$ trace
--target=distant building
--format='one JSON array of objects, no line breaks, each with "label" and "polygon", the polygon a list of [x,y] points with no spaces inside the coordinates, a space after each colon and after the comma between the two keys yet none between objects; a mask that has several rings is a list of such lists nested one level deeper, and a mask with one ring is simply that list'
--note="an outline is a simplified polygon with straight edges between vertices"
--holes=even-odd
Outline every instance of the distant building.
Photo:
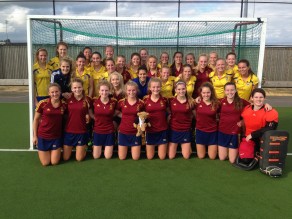
[{"label": "distant building", "polygon": [[7,40],[0,40],[0,45],[11,44],[11,43],[10,39],[5,39]]}]

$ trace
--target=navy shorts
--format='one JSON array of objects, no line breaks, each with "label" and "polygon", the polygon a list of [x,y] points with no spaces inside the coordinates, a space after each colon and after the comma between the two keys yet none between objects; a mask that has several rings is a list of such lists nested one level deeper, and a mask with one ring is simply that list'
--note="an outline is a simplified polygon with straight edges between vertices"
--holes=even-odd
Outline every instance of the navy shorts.
[{"label": "navy shorts", "polygon": [[239,142],[238,141],[238,135],[236,134],[225,134],[219,131],[218,132],[218,146],[221,146],[234,149],[237,149],[238,147]]},{"label": "navy shorts", "polygon": [[146,144],[149,145],[156,145],[167,144],[168,142],[168,131],[166,130],[162,131],[153,133],[148,133],[147,131],[146,136]]},{"label": "navy shorts", "polygon": [[93,145],[96,146],[113,146],[114,144],[114,135],[115,137],[114,133],[106,134],[99,134],[94,132],[93,135]]},{"label": "navy shorts", "polygon": [[169,133],[169,142],[176,143],[182,143],[180,144],[186,143],[190,143],[192,140],[192,131],[190,130],[191,131],[180,132],[172,130],[170,130]]},{"label": "navy shorts", "polygon": [[208,146],[209,145],[217,145],[218,143],[218,133],[217,131],[213,132],[206,132],[196,129],[196,144],[200,144]]},{"label": "navy shorts", "polygon": [[119,132],[118,135],[118,142],[120,146],[140,146],[142,144],[141,137],[142,136],[137,137],[134,133],[134,135],[130,135],[124,134]]},{"label": "navy shorts", "polygon": [[64,135],[64,145],[71,146],[82,146],[87,145],[89,138],[89,134],[87,133],[79,134],[67,133],[67,131]]},{"label": "navy shorts", "polygon": [[62,138],[52,139],[46,139],[39,137],[38,138],[38,144],[37,146],[39,151],[48,151],[55,150],[61,147],[62,145]]}]

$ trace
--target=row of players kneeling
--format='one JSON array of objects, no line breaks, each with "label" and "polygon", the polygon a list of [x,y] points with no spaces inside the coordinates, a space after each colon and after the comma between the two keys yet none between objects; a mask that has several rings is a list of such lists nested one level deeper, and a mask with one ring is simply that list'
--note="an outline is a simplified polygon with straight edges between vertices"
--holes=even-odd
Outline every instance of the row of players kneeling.
[{"label": "row of players kneeling", "polygon": [[[240,144],[238,149],[236,148],[230,149],[237,153],[234,161],[229,159],[233,166],[237,167],[243,170],[250,170],[254,169],[259,165],[260,171],[272,177],[277,177],[281,176],[285,165],[285,160],[287,153],[289,134],[287,131],[274,130],[265,132],[260,142],[257,144],[253,141],[247,141],[243,139]],[[51,164],[54,165],[58,164],[61,158],[61,148],[52,148],[48,151],[44,146],[44,142],[39,142],[38,151],[42,165],[46,166]],[[128,151],[130,147],[131,155],[133,160],[140,160],[142,137],[138,135],[135,140],[136,144],[131,147],[118,145],[118,156],[120,160],[126,160]],[[164,160],[168,154],[168,159],[174,159],[177,153],[178,143],[170,142],[169,143],[159,144],[157,148],[157,152],[159,159]],[[104,153],[104,157],[108,159],[112,158],[116,146],[92,146],[93,159],[99,159],[102,154],[102,148]],[[217,146],[215,145],[202,149],[199,144],[199,149],[197,146],[197,158],[204,159],[207,153],[210,159],[216,159],[217,155]],[[76,151],[76,160],[81,161],[85,159],[87,152],[90,150],[85,142],[81,142],[85,139],[80,139],[80,143],[85,145],[75,147]],[[189,142],[180,144],[183,158],[189,159],[192,153],[191,141]],[[145,150],[147,159],[152,160],[155,156],[156,149],[155,145],[149,145],[146,136],[146,145]],[[64,145],[63,150],[63,160],[66,161],[71,158],[73,147]],[[227,148],[222,153],[222,149],[219,145],[219,160],[225,160],[228,156],[226,151],[231,150]],[[108,139],[109,144],[114,143],[114,134]],[[50,159],[44,159],[48,152],[50,155]],[[185,140],[188,141],[189,136],[184,136]],[[123,142],[123,136],[118,138]],[[99,138],[102,136],[95,136]],[[98,144],[96,140],[94,142]],[[143,151],[144,146],[142,146]]]}]

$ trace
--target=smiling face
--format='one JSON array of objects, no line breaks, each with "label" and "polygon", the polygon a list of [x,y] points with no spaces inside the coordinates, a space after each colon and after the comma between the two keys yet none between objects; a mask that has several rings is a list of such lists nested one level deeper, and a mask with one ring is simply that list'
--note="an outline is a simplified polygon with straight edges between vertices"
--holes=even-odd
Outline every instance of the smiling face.
[{"label": "smiling face", "polygon": [[230,53],[227,57],[226,62],[228,66],[233,67],[234,67],[235,63],[236,63],[236,59],[235,55],[231,54]]},{"label": "smiling face", "polygon": [[116,75],[112,75],[110,83],[111,83],[113,87],[118,87],[120,85],[120,81],[118,76]]},{"label": "smiling face", "polygon": [[136,86],[128,85],[126,88],[126,93],[128,98],[132,98],[132,99],[137,97],[137,87]]},{"label": "smiling face", "polygon": [[255,106],[259,108],[261,108],[264,104],[265,98],[263,94],[259,92],[257,92],[252,96],[252,100],[254,105]]},{"label": "smiling face", "polygon": [[118,57],[117,59],[117,63],[116,63],[118,68],[124,68],[126,63],[126,62],[125,58],[121,57]]},{"label": "smiling face", "polygon": [[181,53],[177,53],[174,57],[174,62],[177,64],[181,64],[182,62],[182,58],[183,58]]},{"label": "smiling face", "polygon": [[178,83],[175,89],[175,90],[177,97],[181,98],[186,96],[186,87],[185,83],[179,83],[179,85]]},{"label": "smiling face", "polygon": [[75,97],[79,97],[83,95],[83,88],[82,83],[77,82],[73,82],[71,85],[71,89]]},{"label": "smiling face", "polygon": [[92,55],[92,51],[91,50],[87,48],[88,49],[85,49],[83,53],[84,53],[84,57],[85,56],[87,60],[90,60]]},{"label": "smiling face", "polygon": [[149,57],[148,64],[149,68],[152,69],[156,69],[157,67],[157,60],[155,58],[151,57],[150,59]]},{"label": "smiling face", "polygon": [[226,99],[233,100],[236,92],[236,88],[235,85],[226,85],[224,90],[225,96],[228,98]]},{"label": "smiling face", "polygon": [[140,57],[136,55],[134,55],[131,60],[133,66],[139,66],[140,64]]},{"label": "smiling face", "polygon": [[54,100],[59,100],[61,95],[61,91],[60,91],[59,87],[55,86],[51,86],[53,87],[50,87],[48,93],[51,99]]},{"label": "smiling face", "polygon": [[142,50],[141,49],[140,54],[142,61],[146,61],[148,56],[148,52],[146,50]]},{"label": "smiling face", "polygon": [[159,95],[161,90],[161,86],[160,82],[151,82],[150,87],[149,85],[149,89],[153,95]]},{"label": "smiling face", "polygon": [[147,77],[147,73],[144,69],[140,69],[138,73],[138,77],[140,82],[145,82]]},{"label": "smiling face", "polygon": [[64,45],[59,45],[58,49],[57,47],[57,51],[58,53],[60,58],[62,58],[66,56],[67,54],[67,47]]},{"label": "smiling face", "polygon": [[169,59],[169,55],[166,53],[162,53],[160,57],[160,62],[163,64],[168,64]]},{"label": "smiling face", "polygon": [[114,53],[114,49],[111,47],[106,47],[105,52],[106,59],[107,58],[113,58]]},{"label": "smiling face", "polygon": [[189,55],[186,56],[186,63],[192,66],[194,66],[194,62],[195,62],[194,56],[189,54]]},{"label": "smiling face", "polygon": [[238,65],[238,70],[241,76],[246,76],[247,77],[249,73],[249,68],[246,63],[242,62],[241,61]]},{"label": "smiling face", "polygon": [[104,98],[108,98],[109,96],[109,87],[105,85],[101,85],[99,89],[99,91],[100,97],[104,99]]},{"label": "smiling face", "polygon": [[68,62],[64,61],[62,61],[60,66],[62,74],[67,75],[70,71],[70,64]]},{"label": "smiling face", "polygon": [[213,66],[217,65],[216,64],[216,60],[217,62],[218,57],[216,53],[210,53],[209,58],[209,63]]},{"label": "smiling face", "polygon": [[93,54],[92,57],[92,63],[96,66],[100,65],[101,63],[101,58],[99,54]]},{"label": "smiling face", "polygon": [[46,64],[47,58],[47,52],[45,51],[39,51],[37,58],[38,58],[38,62],[41,64]]},{"label": "smiling face", "polygon": [[168,79],[170,75],[170,69],[168,68],[162,68],[161,72],[160,76],[161,74],[161,79],[164,80],[168,80]]},{"label": "smiling face", "polygon": [[210,101],[211,95],[211,91],[209,87],[203,87],[201,92],[201,96],[203,101],[208,101],[206,102]]},{"label": "smiling face", "polygon": [[182,72],[183,76],[184,81],[185,80],[189,80],[191,76],[192,72],[192,70],[189,66],[185,66],[183,69],[183,74]]},{"label": "smiling face", "polygon": [[106,66],[105,66],[107,70],[108,73],[111,73],[115,71],[116,67],[115,68],[115,63],[111,60],[107,60],[106,62]]},{"label": "smiling face", "polygon": [[81,57],[79,57],[76,62],[76,67],[77,65],[78,70],[84,70],[85,63],[85,59]]},{"label": "smiling face", "polygon": [[216,66],[215,67],[218,73],[223,73],[225,70],[225,61],[221,59],[220,59],[216,61]]},{"label": "smiling face", "polygon": [[202,68],[202,70],[206,68],[208,64],[208,60],[206,56],[200,56],[198,61],[198,65],[201,70]]}]

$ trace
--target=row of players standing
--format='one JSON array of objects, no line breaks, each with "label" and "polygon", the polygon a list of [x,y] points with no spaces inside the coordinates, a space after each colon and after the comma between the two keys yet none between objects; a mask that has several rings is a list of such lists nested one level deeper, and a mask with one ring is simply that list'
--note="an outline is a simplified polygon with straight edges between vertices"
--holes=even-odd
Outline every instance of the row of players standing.
[{"label": "row of players standing", "polygon": [[[198,157],[203,158],[206,152],[206,146],[208,146],[208,153],[210,158],[214,160],[217,155],[217,127],[216,115],[219,109],[226,105],[228,94],[232,92],[231,99],[239,101],[237,95],[238,86],[228,82],[232,80],[245,83],[245,87],[250,87],[245,93],[248,100],[251,92],[256,86],[257,79],[255,75],[250,72],[248,61],[243,60],[226,71],[225,60],[219,58],[215,62],[215,70],[208,70],[208,57],[204,55],[199,56],[198,65],[195,69],[189,65],[182,66],[182,53],[178,52],[174,53],[174,62],[172,66],[164,65],[161,69],[154,72],[153,76],[160,74],[161,80],[154,76],[147,86],[148,78],[152,73],[151,68],[157,60],[154,56],[148,56],[147,69],[138,66],[142,57],[137,53],[132,54],[131,63],[128,67],[130,75],[137,74],[138,77],[133,79],[136,83],[131,81],[126,83],[124,95],[122,91],[123,80],[126,70],[125,59],[122,55],[117,57],[117,69],[111,57],[105,60],[106,72],[100,72],[101,77],[97,81],[101,81],[94,95],[100,94],[91,104],[85,96],[94,92],[90,89],[94,76],[92,72],[95,67],[104,68],[101,64],[101,56],[98,52],[94,52],[91,57],[92,61],[85,64],[91,48],[85,48],[82,55],[78,55],[76,62],[76,75],[71,78],[74,83],[64,91],[65,78],[72,68],[72,66],[66,57],[61,59],[59,69],[51,74],[52,80],[61,86],[60,94],[71,101],[79,97],[75,90],[74,85],[78,84],[86,92],[83,97],[84,105],[88,105],[88,109],[93,107],[93,113],[104,101],[109,103],[110,94],[120,100],[115,108],[110,104],[111,109],[117,109],[111,116],[118,116],[122,117],[119,136],[119,157],[124,160],[127,154],[128,146],[138,146],[131,147],[133,159],[139,159],[141,141],[135,137],[135,130],[132,126],[132,121],[138,111],[145,110],[156,103],[160,104],[160,115],[155,119],[155,109],[152,113],[152,123],[156,124],[147,132],[146,147],[147,156],[150,160],[154,155],[154,146],[158,144],[158,154],[161,159],[165,158],[168,144],[164,142],[167,137],[166,129],[159,132],[164,125],[162,113],[168,111],[170,122],[170,136],[168,148],[169,158],[175,158],[177,143],[181,144],[184,158],[189,158],[191,151],[190,144],[192,111],[196,109],[197,128],[196,137]],[[219,159],[226,159],[229,153],[230,162],[234,162],[237,155],[237,148],[238,142],[232,142],[233,147],[219,147]],[[137,93],[145,86],[149,87],[151,94],[145,97],[143,105],[137,97]],[[237,136],[238,132],[237,126],[230,129],[230,115],[225,117],[223,126]],[[73,145],[64,144],[64,160],[69,159]],[[94,158],[100,157],[102,144],[96,140],[94,151]],[[207,81],[211,80],[212,84],[202,82],[198,91],[194,88],[198,82],[200,73]],[[77,149],[76,160],[82,160],[86,154],[83,146],[80,154]],[[202,99],[201,103],[197,105],[191,97],[194,93]],[[235,54],[231,53],[227,55],[227,62],[231,63],[230,59],[235,63]],[[200,110],[205,107],[212,113],[206,117],[205,113],[200,114]],[[38,66],[41,59],[41,51],[48,55],[44,50],[37,50]],[[248,102],[244,101],[240,106],[240,112]],[[130,108],[134,109],[129,119],[127,117]],[[240,113],[236,112],[235,120],[239,121]],[[56,47],[59,51],[62,44],[67,49],[69,48],[62,43]],[[111,84],[106,84],[104,79],[108,77]],[[111,157],[112,147],[107,154],[107,158]],[[122,73],[113,72],[122,67]],[[50,99],[42,102],[44,108]],[[96,115],[91,113],[91,117],[96,120]],[[246,74],[250,78],[251,82],[246,80]],[[160,58],[168,56],[164,52]],[[106,139],[114,139],[110,134]],[[216,96],[222,99],[220,104]],[[69,104],[67,104],[67,110],[71,109]],[[97,136],[98,140],[105,136]],[[39,103],[37,110],[42,108]],[[52,63],[57,63],[54,57]],[[205,142],[207,139],[214,139],[211,141]],[[227,96],[224,100],[224,91]],[[150,113],[151,120],[151,109],[147,109]],[[73,96],[69,91],[73,91]],[[174,73],[177,77],[173,78]],[[89,71],[88,75],[85,71]]]}]

